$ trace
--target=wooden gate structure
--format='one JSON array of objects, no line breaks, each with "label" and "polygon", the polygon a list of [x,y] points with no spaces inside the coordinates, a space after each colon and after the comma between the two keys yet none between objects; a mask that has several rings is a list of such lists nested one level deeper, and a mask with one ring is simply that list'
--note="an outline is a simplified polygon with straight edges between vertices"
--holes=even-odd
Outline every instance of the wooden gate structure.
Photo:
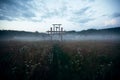
[{"label": "wooden gate structure", "polygon": [[63,27],[60,26],[63,24],[51,24],[54,26],[49,28],[51,29],[46,32],[50,35],[51,40],[57,40],[62,41],[63,40],[63,36],[64,30],[63,32]]}]

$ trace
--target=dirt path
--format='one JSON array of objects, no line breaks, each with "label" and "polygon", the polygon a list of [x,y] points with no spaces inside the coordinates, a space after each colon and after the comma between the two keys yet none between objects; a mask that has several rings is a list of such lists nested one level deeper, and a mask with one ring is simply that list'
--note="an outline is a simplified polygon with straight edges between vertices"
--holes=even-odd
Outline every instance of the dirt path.
[{"label": "dirt path", "polygon": [[51,72],[53,77],[51,78],[55,78],[51,80],[65,80],[65,79],[69,80],[70,76],[70,74],[69,76],[71,69],[70,71],[71,67],[70,69],[71,65],[71,62],[69,56],[65,53],[64,53],[59,44],[55,44],[53,47],[52,51],[53,53],[53,60],[51,64],[51,69],[52,71]]}]

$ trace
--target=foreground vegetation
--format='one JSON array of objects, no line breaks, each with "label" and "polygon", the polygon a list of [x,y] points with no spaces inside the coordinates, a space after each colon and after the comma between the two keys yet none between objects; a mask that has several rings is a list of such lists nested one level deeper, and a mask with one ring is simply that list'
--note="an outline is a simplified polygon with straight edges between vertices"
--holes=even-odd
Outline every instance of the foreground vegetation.
[{"label": "foreground vegetation", "polygon": [[14,41],[1,41],[0,44],[0,80],[120,80],[120,42],[118,41],[79,41],[61,42],[49,42],[51,41],[38,42]]}]

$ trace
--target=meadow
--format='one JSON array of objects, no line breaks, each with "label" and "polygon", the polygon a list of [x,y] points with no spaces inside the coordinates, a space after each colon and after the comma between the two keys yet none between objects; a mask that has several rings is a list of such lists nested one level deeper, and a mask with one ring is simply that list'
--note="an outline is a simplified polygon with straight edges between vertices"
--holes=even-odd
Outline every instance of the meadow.
[{"label": "meadow", "polygon": [[120,80],[120,42],[118,41],[95,41],[91,40],[93,41],[61,41],[63,42],[55,41],[0,41],[0,80]]}]

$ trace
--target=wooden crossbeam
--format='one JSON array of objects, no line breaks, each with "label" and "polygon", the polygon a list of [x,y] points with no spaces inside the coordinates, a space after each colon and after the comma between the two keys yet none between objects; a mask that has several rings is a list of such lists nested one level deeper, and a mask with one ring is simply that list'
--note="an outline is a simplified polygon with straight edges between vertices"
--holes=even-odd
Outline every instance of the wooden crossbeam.
[{"label": "wooden crossbeam", "polygon": [[48,35],[49,33],[51,37],[51,41],[55,33],[56,34],[60,37],[61,42],[62,41],[63,35],[64,32],[62,27],[59,27],[63,24],[53,24],[53,27],[49,28],[51,29],[47,31]]}]

